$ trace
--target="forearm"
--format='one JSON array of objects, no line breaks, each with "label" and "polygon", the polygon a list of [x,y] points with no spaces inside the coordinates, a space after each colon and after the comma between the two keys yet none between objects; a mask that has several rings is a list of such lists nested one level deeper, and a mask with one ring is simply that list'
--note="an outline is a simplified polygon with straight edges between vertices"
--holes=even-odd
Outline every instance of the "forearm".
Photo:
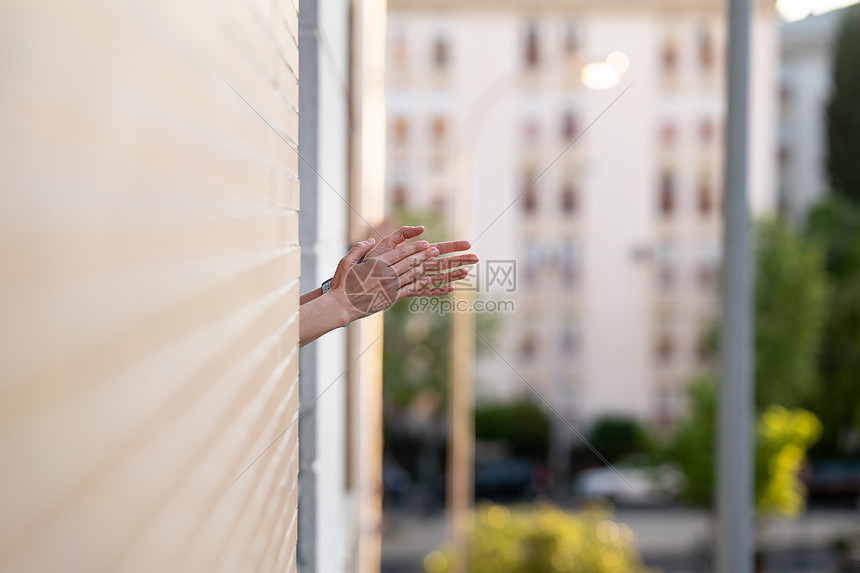
[{"label": "forearm", "polygon": [[303,305],[314,300],[323,294],[321,287],[317,287],[317,288],[313,290],[303,294],[300,297],[300,304]]},{"label": "forearm", "polygon": [[323,295],[319,295],[307,302],[302,302],[300,309],[300,346],[304,346],[328,332],[337,328],[347,325],[353,318],[349,311],[349,306],[341,290],[333,290]]}]

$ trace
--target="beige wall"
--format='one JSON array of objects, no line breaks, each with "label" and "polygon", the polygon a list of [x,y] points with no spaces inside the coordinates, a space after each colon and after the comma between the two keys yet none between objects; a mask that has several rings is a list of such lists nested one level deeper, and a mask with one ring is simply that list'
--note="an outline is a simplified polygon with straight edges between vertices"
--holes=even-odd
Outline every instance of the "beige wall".
[{"label": "beige wall", "polygon": [[[297,18],[296,3],[285,1],[179,3],[164,0],[130,3],[16,0],[0,4],[0,353],[0,571],[288,571],[295,570],[297,437],[297,369],[299,253],[297,243]],[[229,86],[228,82],[290,142],[283,142]]]}]

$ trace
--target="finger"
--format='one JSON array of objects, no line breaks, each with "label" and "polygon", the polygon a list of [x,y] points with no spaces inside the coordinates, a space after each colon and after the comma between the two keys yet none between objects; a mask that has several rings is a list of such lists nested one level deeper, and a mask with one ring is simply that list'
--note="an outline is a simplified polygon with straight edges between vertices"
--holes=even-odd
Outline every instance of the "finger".
[{"label": "finger", "polygon": [[400,287],[397,292],[395,301],[399,301],[403,298],[410,296],[419,296],[417,295],[429,286],[429,277],[426,275],[422,275],[416,280]]},{"label": "finger", "polygon": [[466,240],[454,240],[456,241],[451,241],[436,243],[432,245],[439,249],[441,255],[447,254],[460,251],[465,251],[471,248],[471,243]]},{"label": "finger", "polygon": [[454,291],[455,286],[451,285],[444,285],[442,286],[427,286],[420,290],[415,296],[429,298],[447,295]]},{"label": "finger", "polygon": [[398,276],[398,286],[402,287],[419,280],[423,280],[424,277],[428,277],[425,282],[429,283],[431,280],[425,271],[422,265],[419,264]]},{"label": "finger", "polygon": [[[392,265],[391,268],[399,276],[404,274],[414,268],[419,267],[423,263],[434,256],[435,248],[430,248],[409,256]],[[421,271],[423,274],[424,270],[422,267]]]},{"label": "finger", "polygon": [[468,269],[457,269],[445,272],[429,274],[426,276],[430,277],[430,284],[436,286],[443,285],[466,278],[468,275]]},{"label": "finger", "polygon": [[476,264],[479,260],[477,255],[471,254],[464,255],[460,255],[442,258],[434,258],[425,262],[425,268],[429,271],[439,271],[456,268],[462,266]]},{"label": "finger", "polygon": [[344,262],[351,266],[351,265],[355,264],[365,255],[371,251],[375,242],[375,238],[371,238],[355,244],[343,259]]},{"label": "finger", "polygon": [[425,230],[423,226],[403,226],[388,236],[384,239],[392,249],[409,239],[414,238],[422,234]]},{"label": "finger", "polygon": [[383,254],[377,259],[391,265],[393,265],[402,260],[410,256],[429,248],[430,246],[427,241],[416,241],[404,244],[393,250]]}]

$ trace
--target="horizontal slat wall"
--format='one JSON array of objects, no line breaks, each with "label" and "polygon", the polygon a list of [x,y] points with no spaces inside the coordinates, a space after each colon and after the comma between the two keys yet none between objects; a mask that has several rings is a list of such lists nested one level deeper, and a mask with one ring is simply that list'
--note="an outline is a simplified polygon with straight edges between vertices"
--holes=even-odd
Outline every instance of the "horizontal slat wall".
[{"label": "horizontal slat wall", "polygon": [[298,378],[298,184],[296,155],[298,88],[297,7],[292,0],[151,0],[144,2],[13,0],[0,4],[0,461],[0,571],[295,571]]}]

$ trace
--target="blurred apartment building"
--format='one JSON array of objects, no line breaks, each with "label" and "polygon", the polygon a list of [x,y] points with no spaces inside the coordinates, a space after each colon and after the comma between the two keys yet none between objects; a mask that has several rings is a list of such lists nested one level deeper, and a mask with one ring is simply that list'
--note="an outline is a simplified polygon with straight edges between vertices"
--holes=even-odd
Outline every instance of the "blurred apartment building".
[{"label": "blurred apartment building", "polygon": [[780,101],[778,162],[779,166],[779,208],[793,221],[801,221],[811,205],[829,189],[826,160],[827,134],[827,103],[830,96],[832,81],[833,49],[841,18],[845,9],[809,16],[802,20],[784,24],[781,28]]},{"label": "blurred apartment building", "polygon": [[[504,316],[494,351],[484,353],[477,366],[477,399],[531,395],[521,376],[571,422],[586,424],[605,414],[627,415],[658,426],[671,424],[683,411],[685,385],[706,361],[706,335],[715,315],[721,243],[722,140],[725,109],[724,96],[725,2],[713,0],[571,1],[390,0],[386,78],[388,122],[387,201],[412,209],[432,209],[451,219],[454,210],[468,207],[472,193],[471,240],[483,260],[476,283],[483,296],[508,297],[516,303],[516,313]],[[751,206],[757,214],[775,207],[775,141],[778,85],[778,21],[771,1],[754,4],[751,105]],[[488,284],[487,264],[517,261],[516,286]]]}]

